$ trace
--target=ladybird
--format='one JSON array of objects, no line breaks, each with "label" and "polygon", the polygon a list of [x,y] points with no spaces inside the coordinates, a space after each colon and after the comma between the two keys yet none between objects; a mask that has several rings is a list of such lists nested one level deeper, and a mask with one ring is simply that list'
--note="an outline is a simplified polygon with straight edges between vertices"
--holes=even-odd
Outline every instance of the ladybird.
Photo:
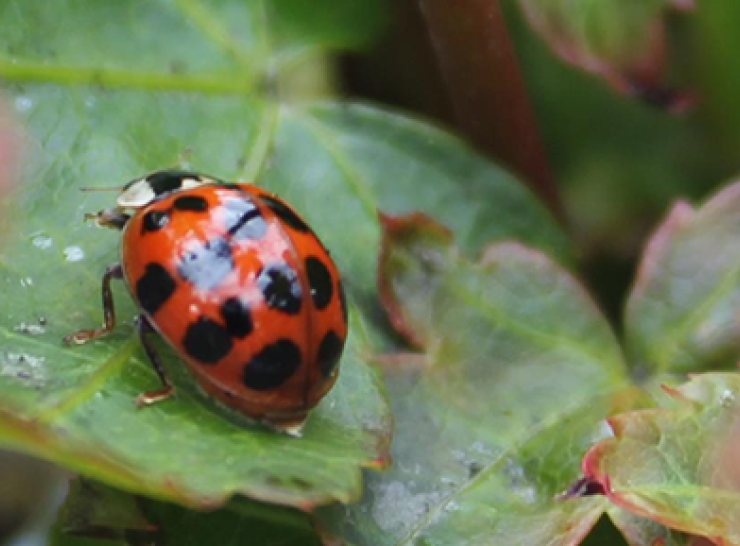
[{"label": "ladybird", "polygon": [[106,269],[102,282],[104,322],[101,328],[79,331],[64,338],[66,344],[83,344],[112,332],[116,321],[110,281],[121,278],[141,310],[136,322],[143,349],[162,383],[161,388],[138,396],[138,405],[149,405],[173,396],[174,387],[161,364],[149,334],[159,333],[176,351],[203,390],[224,405],[280,431],[298,435],[308,415],[335,383],[348,329],[346,303],[337,266],[310,227],[288,204],[261,188],[248,183],[228,183],[209,176],[178,170],[161,170],[135,180],[121,188],[116,207],[88,216],[104,226],[122,230],[120,262]]}]

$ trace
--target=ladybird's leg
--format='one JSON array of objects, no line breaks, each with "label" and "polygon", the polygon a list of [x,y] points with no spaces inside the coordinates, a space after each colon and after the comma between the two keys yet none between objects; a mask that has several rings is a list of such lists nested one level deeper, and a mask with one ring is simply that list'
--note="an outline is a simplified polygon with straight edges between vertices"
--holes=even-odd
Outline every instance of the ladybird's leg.
[{"label": "ladybird's leg", "polygon": [[85,219],[90,220],[94,220],[98,225],[115,229],[123,229],[130,218],[129,214],[124,213],[122,209],[116,208],[111,209],[105,209],[93,214],[91,213],[85,214]]},{"label": "ladybird's leg", "polygon": [[81,330],[65,337],[62,341],[68,345],[76,344],[79,345],[106,335],[114,329],[116,321],[113,298],[110,284],[112,279],[122,279],[123,275],[122,269],[120,264],[115,264],[107,269],[103,277],[102,284],[102,294],[104,317],[104,323],[102,327],[96,329],[86,330]]},{"label": "ladybird's leg", "polygon": [[136,403],[138,407],[151,405],[169,398],[175,394],[175,389],[165,372],[158,354],[149,337],[147,337],[155,331],[147,317],[141,315],[138,319],[138,328],[140,339],[148,358],[161,382],[163,386],[161,389],[142,393],[137,397]]}]

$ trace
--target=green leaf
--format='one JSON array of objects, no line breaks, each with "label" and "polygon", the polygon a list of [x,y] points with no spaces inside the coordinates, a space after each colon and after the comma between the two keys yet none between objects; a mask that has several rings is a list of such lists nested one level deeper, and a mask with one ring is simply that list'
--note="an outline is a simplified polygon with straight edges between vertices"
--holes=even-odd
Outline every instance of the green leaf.
[{"label": "green leaf", "polygon": [[[478,156],[453,137],[422,123],[372,108],[329,101],[315,105],[287,105],[260,83],[267,64],[280,65],[282,41],[259,37],[289,22],[290,1],[260,20],[260,4],[223,0],[204,7],[192,1],[123,4],[114,0],[102,0],[91,7],[85,1],[60,4],[53,15],[38,1],[3,4],[0,25],[10,36],[3,45],[0,74],[28,131],[26,167],[14,204],[12,229],[0,254],[0,442],[58,462],[88,476],[134,492],[193,506],[213,508],[237,492],[257,499],[309,508],[332,500],[347,502],[360,493],[360,467],[379,467],[386,461],[391,422],[377,373],[364,362],[379,343],[390,343],[378,328],[375,265],[379,231],[377,208],[400,212],[422,208],[453,226],[468,249],[475,250],[489,239],[520,238],[566,261],[572,255],[569,243],[546,211],[514,178]],[[202,401],[173,354],[164,363],[180,389],[178,398],[139,412],[133,402],[137,394],[158,383],[132,335],[130,319],[136,312],[121,285],[113,289],[121,324],[110,337],[80,348],[63,348],[61,336],[100,322],[100,274],[117,259],[118,235],[83,223],[82,215],[111,205],[111,194],[78,192],[85,186],[115,186],[151,170],[172,165],[184,150],[192,149],[192,167],[228,179],[256,180],[288,200],[304,214],[333,253],[344,277],[351,305],[351,331],[338,384],[311,417],[303,438],[296,440],[230,421]],[[284,42],[304,41],[308,48],[339,40],[316,39],[318,25]],[[357,15],[358,7],[342,9]]]},{"label": "green leaf", "polygon": [[627,413],[613,417],[609,421],[616,437],[604,440],[592,448],[584,460],[584,470],[588,478],[601,485],[609,499],[616,505],[632,513],[649,517],[669,527],[708,538],[718,545],[740,545],[740,476],[737,465],[740,448],[738,440],[740,377],[737,373],[709,373],[694,377],[691,381],[675,390],[669,391],[673,398],[668,407]]},{"label": "green leaf", "polygon": [[359,505],[319,511],[321,525],[353,545],[423,545],[502,544],[512,540],[524,544],[573,544],[585,535],[607,506],[600,497],[558,502],[554,497],[566,489],[577,475],[580,458],[593,440],[602,436],[598,420],[623,404],[630,406],[631,395],[607,394],[620,391],[626,382],[624,361],[610,328],[578,283],[544,254],[509,242],[490,246],[481,262],[473,263],[462,257],[452,242],[451,233],[425,216],[387,218],[380,277],[386,303],[392,300],[392,319],[414,334],[424,353],[389,356],[386,360],[386,375],[396,423],[392,454],[394,465],[385,474],[368,476],[365,494]]},{"label": "green leaf", "polygon": [[311,11],[299,0],[255,0],[251,2],[184,0],[126,3],[104,0],[91,4],[83,0],[62,0],[50,11],[42,1],[13,0],[0,6],[0,27],[3,33],[4,70],[21,73],[35,67],[43,80],[45,74],[61,74],[74,68],[100,71],[119,70],[129,75],[156,74],[186,79],[189,74],[211,74],[223,79],[241,79],[243,84],[254,83],[255,78],[309,52],[328,49],[359,49],[372,43],[383,29],[387,9],[384,3],[349,0],[338,6],[330,0],[318,0],[311,3]]},{"label": "green leaf", "polygon": [[627,346],[638,375],[694,372],[733,365],[740,356],[737,340],[740,333],[737,314],[740,304],[740,246],[737,235],[740,224],[740,183],[723,190],[698,210],[685,203],[678,203],[647,246],[627,305],[625,324]]},{"label": "green leaf", "polygon": [[308,3],[303,0],[270,0],[265,6],[274,25],[271,35],[286,48],[307,49],[306,43],[334,49],[362,49],[375,42],[387,25],[389,2],[385,0],[344,0],[340,3],[329,0]]},{"label": "green leaf", "polygon": [[87,546],[119,544],[152,544],[186,546],[190,545],[217,544],[226,546],[241,544],[258,544],[262,546],[318,546],[320,543],[305,514],[293,510],[270,508],[242,500],[235,500],[216,512],[196,513],[174,505],[136,497],[91,481],[77,479],[73,482],[54,526],[51,544],[55,546]]},{"label": "green leaf", "polygon": [[612,504],[607,511],[613,524],[623,535],[630,546],[711,546],[713,545],[698,541],[696,537],[670,528],[650,518],[636,515]]}]

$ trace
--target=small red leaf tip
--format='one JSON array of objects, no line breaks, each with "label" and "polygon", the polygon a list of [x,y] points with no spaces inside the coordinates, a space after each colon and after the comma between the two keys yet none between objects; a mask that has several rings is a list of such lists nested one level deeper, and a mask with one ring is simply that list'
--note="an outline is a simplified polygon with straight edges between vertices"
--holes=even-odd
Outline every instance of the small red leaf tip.
[{"label": "small red leaf tip", "polygon": [[685,393],[679,388],[672,387],[665,384],[661,384],[660,388],[667,394],[672,398],[679,402],[684,403],[693,403],[694,401],[687,397]]},{"label": "small red leaf tip", "polygon": [[650,106],[671,114],[681,114],[687,112],[696,104],[697,100],[696,94],[688,90],[676,89],[659,85],[646,84],[636,80],[634,81],[628,81],[625,85],[628,94]]},{"label": "small red leaf tip", "polygon": [[618,437],[621,429],[619,420],[617,415],[612,417],[609,417],[605,419],[606,422],[612,431],[613,434]]},{"label": "small red leaf tip", "polygon": [[599,495],[604,496],[606,493],[603,487],[600,483],[589,477],[583,477],[570,486],[569,488],[555,497],[556,500],[566,500],[583,497]]}]

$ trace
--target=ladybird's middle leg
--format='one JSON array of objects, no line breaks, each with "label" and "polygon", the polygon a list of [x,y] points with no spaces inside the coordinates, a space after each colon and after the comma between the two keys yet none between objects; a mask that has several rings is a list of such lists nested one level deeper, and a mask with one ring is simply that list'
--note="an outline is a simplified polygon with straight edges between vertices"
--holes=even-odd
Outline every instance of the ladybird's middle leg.
[{"label": "ladybird's middle leg", "polygon": [[142,393],[137,397],[136,402],[139,407],[151,405],[169,398],[175,394],[175,388],[166,374],[160,360],[157,352],[148,336],[156,332],[147,318],[143,315],[138,317],[137,324],[140,339],[147,356],[163,386],[161,389]]},{"label": "ladybird's middle leg", "polygon": [[104,316],[104,323],[102,327],[88,330],[81,330],[65,337],[63,341],[66,345],[79,344],[83,344],[106,335],[114,329],[116,321],[113,298],[110,284],[112,279],[123,279],[123,274],[122,269],[120,264],[115,264],[107,269],[103,277],[102,284],[102,296]]}]

